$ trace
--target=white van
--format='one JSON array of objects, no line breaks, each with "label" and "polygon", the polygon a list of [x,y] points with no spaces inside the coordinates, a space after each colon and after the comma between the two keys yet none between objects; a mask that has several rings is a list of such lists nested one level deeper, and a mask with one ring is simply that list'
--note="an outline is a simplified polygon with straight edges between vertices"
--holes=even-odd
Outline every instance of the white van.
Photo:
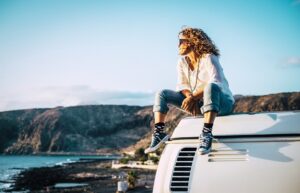
[{"label": "white van", "polygon": [[174,131],[161,156],[156,174],[153,190],[154,193],[181,193],[185,192],[194,193],[300,193],[300,111],[290,111],[288,112],[273,112],[249,114],[236,114],[217,117],[213,129],[214,138],[212,146],[212,150],[209,154],[201,155],[197,152],[199,145],[199,136],[202,131],[203,117],[189,118],[182,119]]}]

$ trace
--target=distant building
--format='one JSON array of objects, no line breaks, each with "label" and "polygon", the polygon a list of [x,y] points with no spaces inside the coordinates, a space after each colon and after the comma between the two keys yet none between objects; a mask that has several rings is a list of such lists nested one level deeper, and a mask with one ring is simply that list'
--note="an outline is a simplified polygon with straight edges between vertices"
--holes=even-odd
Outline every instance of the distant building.
[{"label": "distant building", "polygon": [[128,161],[128,163],[127,164],[123,164],[121,163],[117,160],[113,160],[112,163],[112,168],[116,169],[125,167],[134,168],[150,169],[154,169],[153,170],[157,169],[157,165],[151,160],[148,160],[144,162],[140,161]]}]

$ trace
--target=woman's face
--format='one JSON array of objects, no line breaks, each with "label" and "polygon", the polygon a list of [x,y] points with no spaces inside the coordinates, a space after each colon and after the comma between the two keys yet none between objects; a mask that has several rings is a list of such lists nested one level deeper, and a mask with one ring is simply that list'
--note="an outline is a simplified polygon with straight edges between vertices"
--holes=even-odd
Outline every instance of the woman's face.
[{"label": "woman's face", "polygon": [[190,45],[188,38],[181,34],[179,36],[179,42],[178,47],[179,55],[185,55],[191,52],[192,50],[192,48],[191,43]]}]

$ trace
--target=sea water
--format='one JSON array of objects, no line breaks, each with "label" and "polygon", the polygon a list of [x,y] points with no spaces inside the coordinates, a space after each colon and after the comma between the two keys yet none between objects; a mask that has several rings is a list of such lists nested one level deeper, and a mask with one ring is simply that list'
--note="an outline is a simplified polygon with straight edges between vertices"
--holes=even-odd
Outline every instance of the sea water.
[{"label": "sea water", "polygon": [[5,189],[9,188],[13,182],[12,183],[12,178],[13,176],[18,174],[19,173],[23,170],[28,168],[37,167],[49,166],[60,165],[67,163],[75,162],[82,158],[91,158],[104,159],[111,158],[113,159],[117,157],[109,156],[65,156],[61,155],[57,156],[50,155],[52,156],[32,156],[28,155],[28,156],[24,155],[20,156],[14,155],[0,155],[0,192],[1,192]]}]

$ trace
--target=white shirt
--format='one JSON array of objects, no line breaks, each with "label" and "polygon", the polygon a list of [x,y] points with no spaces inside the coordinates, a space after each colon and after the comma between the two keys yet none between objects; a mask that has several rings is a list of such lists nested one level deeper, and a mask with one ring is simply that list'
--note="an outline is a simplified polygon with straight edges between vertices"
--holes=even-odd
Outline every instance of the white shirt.
[{"label": "white shirt", "polygon": [[[200,87],[206,84],[211,83],[215,83],[220,86],[222,92],[233,101],[234,101],[234,99],[231,91],[230,91],[228,82],[226,79],[224,74],[223,69],[219,61],[218,57],[212,54],[205,54],[200,60],[198,66],[199,64],[199,69],[198,76],[196,77],[197,73],[197,65],[194,70],[190,70],[189,66],[184,56],[180,57],[178,61],[177,67],[178,77],[176,88],[177,91],[185,90],[189,90],[192,92],[191,87],[193,90],[195,86],[194,92]],[[189,83],[189,78],[188,74],[190,74],[190,80],[191,86]],[[196,82],[196,78],[197,78],[197,84],[195,87]]]}]

